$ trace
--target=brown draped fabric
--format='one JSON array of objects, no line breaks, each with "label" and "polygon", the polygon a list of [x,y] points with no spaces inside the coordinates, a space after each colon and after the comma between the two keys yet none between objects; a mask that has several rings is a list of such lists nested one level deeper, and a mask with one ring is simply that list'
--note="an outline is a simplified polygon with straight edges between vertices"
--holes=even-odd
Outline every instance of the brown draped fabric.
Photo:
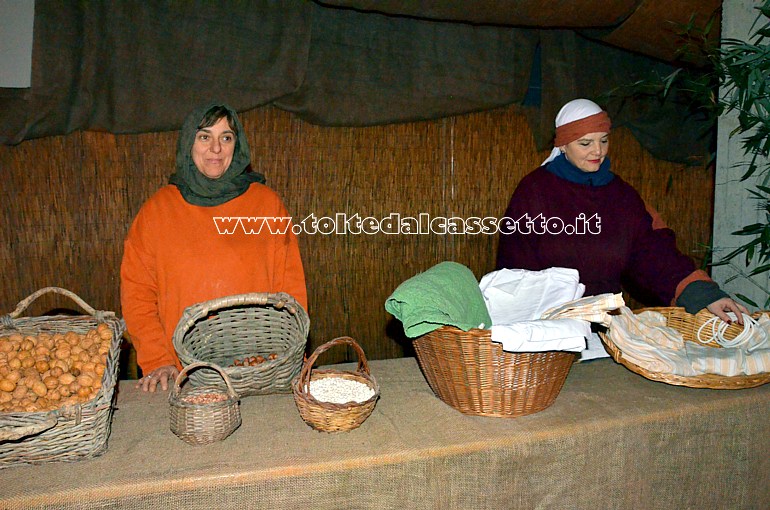
[{"label": "brown draped fabric", "polygon": [[[616,125],[627,125],[655,156],[672,161],[692,161],[707,152],[711,125],[691,116],[685,105],[651,101],[622,102],[614,96],[602,102],[601,96],[634,80],[670,72],[672,65],[598,42],[571,30],[552,30],[434,20],[330,7],[307,1],[255,1],[220,4],[208,2],[122,2],[65,0],[35,3],[32,82],[30,89],[0,89],[0,142],[10,145],[28,139],[85,130],[133,133],[179,129],[185,115],[197,104],[213,100],[225,101],[240,112],[269,104],[291,112],[312,123],[331,126],[357,126],[424,120],[523,103],[534,86],[539,92],[539,100],[530,103],[529,120],[539,148],[547,148],[552,140],[554,115],[563,102],[578,96],[593,98],[607,107]],[[618,23],[624,4],[612,20],[603,23]]]}]

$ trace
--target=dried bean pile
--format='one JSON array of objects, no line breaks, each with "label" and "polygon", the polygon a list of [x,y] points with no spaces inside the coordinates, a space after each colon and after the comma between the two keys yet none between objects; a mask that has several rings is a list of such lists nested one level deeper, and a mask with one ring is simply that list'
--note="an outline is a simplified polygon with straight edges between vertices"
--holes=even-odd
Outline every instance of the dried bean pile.
[{"label": "dried bean pile", "polygon": [[310,393],[316,400],[324,402],[342,404],[350,402],[362,403],[370,399],[375,394],[374,390],[367,385],[358,381],[335,377],[327,377],[310,381]]}]

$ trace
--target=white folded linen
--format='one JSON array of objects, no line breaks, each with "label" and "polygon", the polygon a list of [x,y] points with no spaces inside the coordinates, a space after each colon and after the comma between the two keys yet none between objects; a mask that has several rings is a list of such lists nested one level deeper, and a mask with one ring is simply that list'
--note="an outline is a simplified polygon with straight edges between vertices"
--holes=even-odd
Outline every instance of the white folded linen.
[{"label": "white folded linen", "polygon": [[503,350],[511,352],[537,352],[558,350],[563,351],[579,352],[586,348],[585,336],[591,336],[590,323],[581,320],[571,319],[554,319],[547,320],[521,321],[503,325],[492,325],[491,330],[491,340],[502,344]]},{"label": "white folded linen", "polygon": [[539,271],[533,271],[521,269],[503,269],[489,273],[482,278],[479,285],[487,305],[493,324],[510,324],[521,321],[536,320],[548,309],[582,297],[586,287],[579,282],[579,272],[574,269],[554,267]]},{"label": "white folded linen", "polygon": [[586,337],[586,349],[581,352],[577,361],[580,362],[590,361],[590,360],[609,357],[610,355],[606,350],[603,343],[597,333],[593,332],[590,336]]}]

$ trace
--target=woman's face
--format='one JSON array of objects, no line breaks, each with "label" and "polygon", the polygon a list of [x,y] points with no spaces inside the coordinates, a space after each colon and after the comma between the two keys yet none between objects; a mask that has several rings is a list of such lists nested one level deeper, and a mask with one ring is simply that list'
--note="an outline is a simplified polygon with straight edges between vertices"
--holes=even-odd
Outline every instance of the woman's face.
[{"label": "woman's face", "polygon": [[229,167],[233,157],[236,141],[236,135],[227,122],[227,117],[222,117],[213,126],[202,128],[197,131],[191,151],[191,156],[198,170],[206,176],[212,179],[216,179],[222,176]]},{"label": "woman's face", "polygon": [[608,133],[604,132],[596,132],[587,134],[576,140],[566,145],[560,147],[560,149],[574,166],[585,172],[594,172],[598,171],[608,152],[609,142]]}]

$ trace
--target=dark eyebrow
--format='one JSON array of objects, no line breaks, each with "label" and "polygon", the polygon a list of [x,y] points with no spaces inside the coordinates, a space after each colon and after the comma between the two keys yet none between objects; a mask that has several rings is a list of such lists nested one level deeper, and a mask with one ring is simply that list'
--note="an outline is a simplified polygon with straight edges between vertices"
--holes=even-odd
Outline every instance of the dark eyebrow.
[{"label": "dark eyebrow", "polygon": [[[202,131],[208,134],[211,134],[211,130],[208,128],[204,128],[206,127],[202,128],[199,128],[196,133]],[[235,132],[232,130],[226,130],[221,133],[223,134],[228,134],[235,135]]]}]

